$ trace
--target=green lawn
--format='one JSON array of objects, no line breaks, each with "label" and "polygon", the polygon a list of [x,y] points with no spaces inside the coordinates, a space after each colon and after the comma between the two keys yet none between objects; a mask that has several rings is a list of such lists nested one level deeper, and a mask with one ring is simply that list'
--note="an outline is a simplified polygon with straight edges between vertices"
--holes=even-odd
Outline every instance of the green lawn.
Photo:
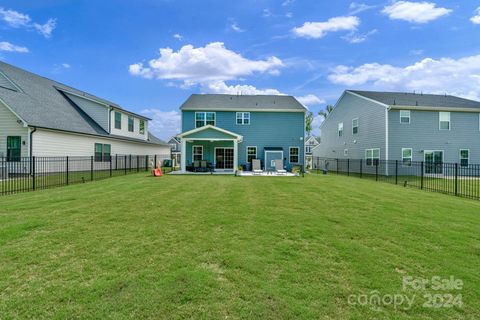
[{"label": "green lawn", "polygon": [[[304,177],[165,176],[157,179],[141,173],[96,182],[15,195],[0,197],[0,319],[21,318],[118,318],[290,319],[294,318],[357,319],[480,319],[480,202],[344,176],[309,175]],[[429,286],[425,291],[401,290],[404,275],[416,278],[454,277],[463,281],[462,290],[433,291]],[[350,295],[369,294],[373,291],[382,296],[398,294],[416,297],[411,309],[405,310],[405,306],[348,304]],[[463,305],[449,308],[423,308],[424,294],[462,294]]]}]

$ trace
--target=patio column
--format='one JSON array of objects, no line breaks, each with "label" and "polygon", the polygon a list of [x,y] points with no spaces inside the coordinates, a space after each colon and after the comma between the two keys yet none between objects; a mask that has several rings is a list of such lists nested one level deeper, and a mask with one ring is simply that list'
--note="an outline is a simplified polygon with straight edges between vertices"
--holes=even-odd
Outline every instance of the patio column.
[{"label": "patio column", "polygon": [[182,172],[186,172],[186,150],[186,139],[182,138],[181,141],[181,170]]},{"label": "patio column", "polygon": [[238,142],[236,138],[234,141],[233,139],[234,147],[233,153],[234,159],[233,165],[234,169],[234,173],[238,168]]}]

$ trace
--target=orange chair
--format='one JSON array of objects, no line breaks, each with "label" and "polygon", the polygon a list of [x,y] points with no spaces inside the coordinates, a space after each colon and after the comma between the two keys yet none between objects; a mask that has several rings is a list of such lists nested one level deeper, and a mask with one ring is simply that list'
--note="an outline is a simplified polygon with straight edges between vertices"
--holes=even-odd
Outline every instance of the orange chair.
[{"label": "orange chair", "polygon": [[155,171],[153,172],[155,177],[159,177],[163,176],[163,172],[162,172],[161,168],[157,168],[153,170]]}]

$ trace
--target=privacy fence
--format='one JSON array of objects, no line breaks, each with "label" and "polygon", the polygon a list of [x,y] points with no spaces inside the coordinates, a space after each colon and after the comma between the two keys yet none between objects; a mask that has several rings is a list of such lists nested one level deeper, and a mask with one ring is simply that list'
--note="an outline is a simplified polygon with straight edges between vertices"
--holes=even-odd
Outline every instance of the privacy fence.
[{"label": "privacy fence", "polygon": [[320,173],[332,173],[373,180],[436,192],[454,195],[456,196],[480,200],[480,164],[431,162],[423,162],[390,160],[390,161],[371,159],[342,159],[313,157],[313,172]]},{"label": "privacy fence", "polygon": [[30,191],[93,181],[149,170],[155,167],[160,167],[167,172],[173,170],[171,159],[169,155],[117,155],[98,157],[93,156],[79,157],[20,157],[13,159],[0,157],[0,195]]}]

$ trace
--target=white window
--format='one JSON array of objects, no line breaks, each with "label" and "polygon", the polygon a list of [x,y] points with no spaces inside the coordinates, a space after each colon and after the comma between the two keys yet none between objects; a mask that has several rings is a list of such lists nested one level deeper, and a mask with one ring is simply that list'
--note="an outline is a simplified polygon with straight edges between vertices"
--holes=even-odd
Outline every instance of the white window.
[{"label": "white window", "polygon": [[312,146],[305,146],[305,152],[307,153],[311,153],[311,150]]},{"label": "white window", "polygon": [[460,164],[462,167],[466,167],[469,166],[469,150],[467,149],[461,149],[460,152]]},{"label": "white window", "polygon": [[338,124],[338,136],[341,137],[343,136],[343,123],[344,122]]},{"label": "white window", "polygon": [[378,165],[380,157],[380,150],[379,148],[376,148],[372,149],[366,149],[365,152],[366,164],[367,166],[371,166]]},{"label": "white window", "polygon": [[257,158],[257,147],[255,146],[250,146],[248,147],[247,148],[247,163],[251,163],[252,161],[252,160]]},{"label": "white window", "polygon": [[412,159],[413,153],[412,148],[402,148],[402,165],[405,166],[411,166],[412,164]]},{"label": "white window", "polygon": [[410,110],[400,110],[400,123],[405,124],[410,124]]},{"label": "white window", "polygon": [[216,116],[215,112],[196,112],[195,115],[195,120],[196,128],[198,128],[207,125],[211,125],[215,126],[215,120]]},{"label": "white window", "polygon": [[439,129],[442,130],[450,130],[450,112],[439,112]]},{"label": "white window", "polygon": [[203,160],[203,146],[199,145],[194,145],[192,148],[192,157],[193,161],[199,161]]},{"label": "white window", "polygon": [[239,125],[249,125],[250,123],[250,112],[237,112],[236,115],[236,124]]},{"label": "white window", "polygon": [[348,149],[344,149],[344,156],[348,156]]},{"label": "white window", "polygon": [[352,134],[357,134],[358,132],[359,122],[358,118],[354,118],[353,120],[352,118]]},{"label": "white window", "polygon": [[290,147],[289,150],[289,157],[290,163],[299,163],[299,147]]}]

